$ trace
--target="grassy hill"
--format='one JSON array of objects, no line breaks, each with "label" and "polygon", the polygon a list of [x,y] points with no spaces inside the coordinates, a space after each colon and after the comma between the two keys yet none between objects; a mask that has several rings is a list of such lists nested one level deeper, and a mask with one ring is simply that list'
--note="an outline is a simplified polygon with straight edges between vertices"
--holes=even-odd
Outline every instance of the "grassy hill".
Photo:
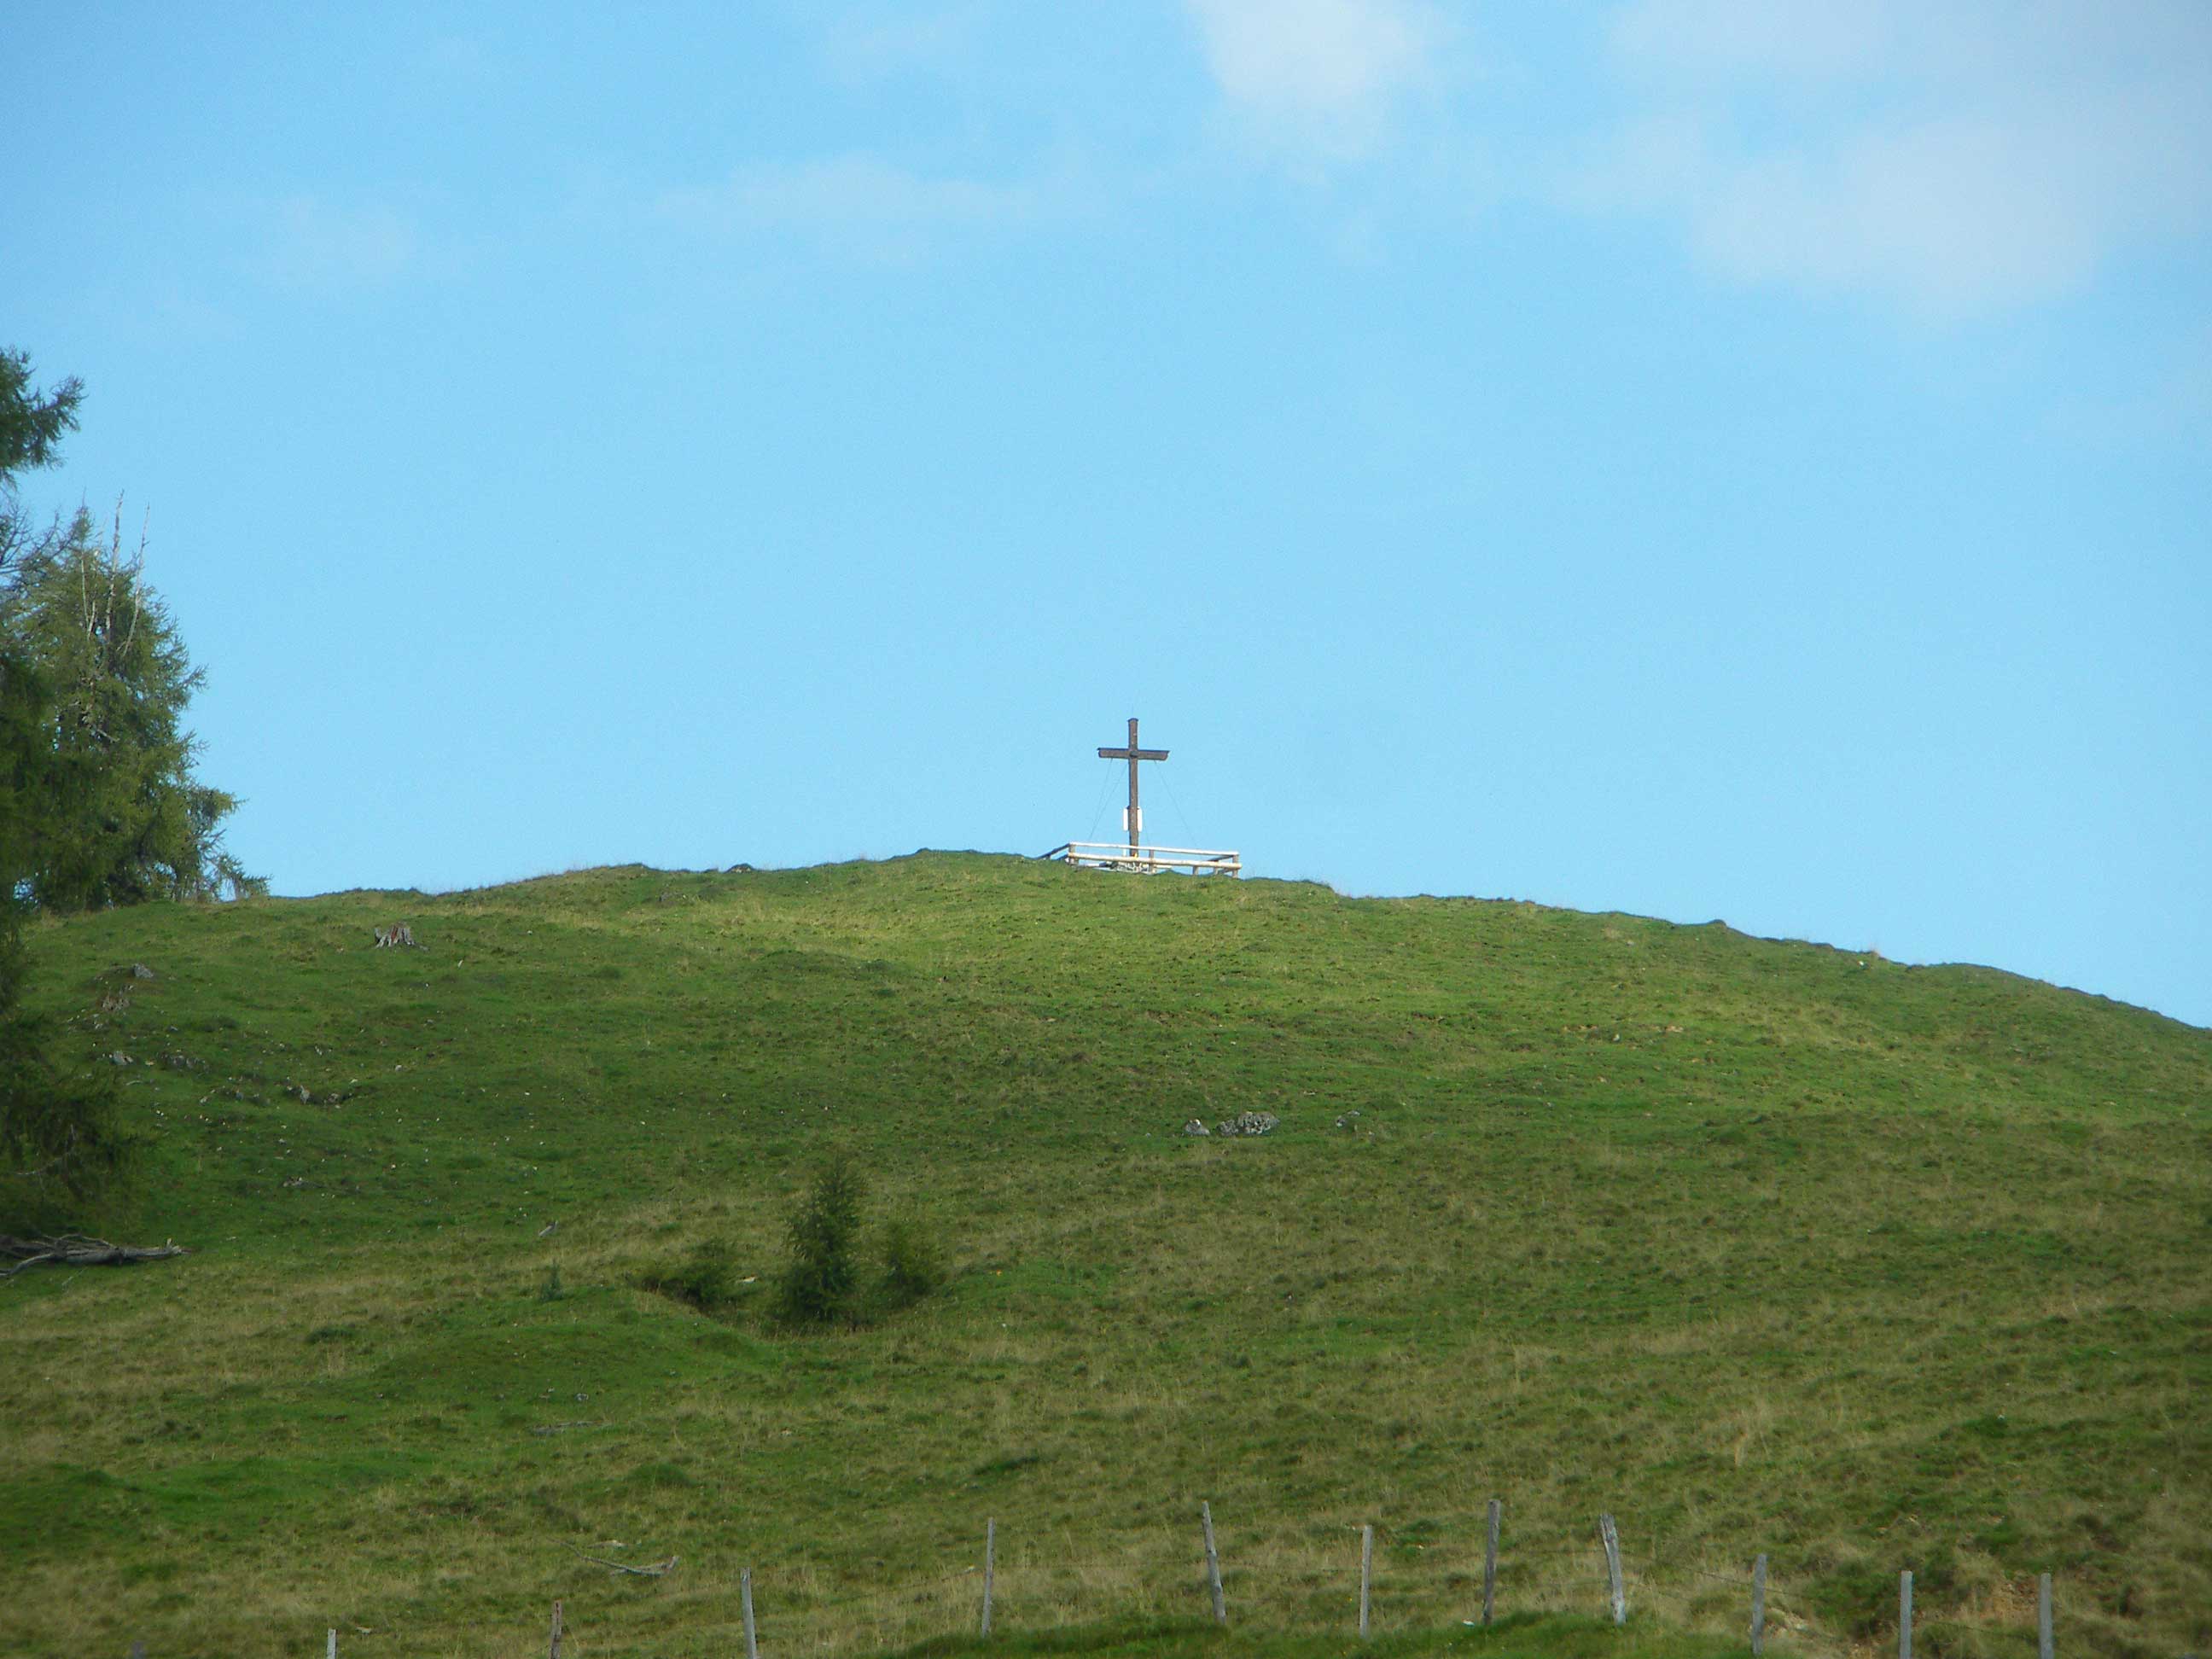
[{"label": "grassy hill", "polygon": [[[2063,1651],[2153,1655],[2212,1644],[2212,1032],[2009,975],[1501,901],[1349,901],[1310,884],[1122,878],[995,856],[925,854],[887,863],[725,875],[605,869],[441,897],[386,893],[93,915],[34,931],[36,984],[86,1054],[127,1054],[128,1116],[147,1139],[143,1190],[110,1231],[197,1252],[143,1269],[30,1273],[0,1289],[2,1652],[303,1655],[335,1624],[350,1655],[526,1653],[565,1596],[571,1656],[737,1651],[738,1571],[754,1569],[765,1658],[896,1645],[971,1626],[986,1517],[997,1520],[1000,1632],[1108,1620],[1094,1646],[1168,1653],[1202,1644],[1197,1506],[1212,1504],[1239,1651],[1350,1648],[1360,1523],[1377,1527],[1376,1622],[1407,1651],[1715,1655],[1741,1650],[1749,1558],[1771,1555],[1776,1652],[1831,1653],[1890,1637],[1898,1569],[1917,1571],[1921,1654],[2029,1654],[2033,1574],[2056,1574]],[[794,1198],[833,1152],[944,1243],[956,1272],[941,1293],[863,1329],[792,1335],[764,1317]],[[1443,1637],[1478,1607],[1485,1502],[1505,1503],[1500,1610],[1538,1618],[1482,1644]],[[1634,1616],[1629,1638],[1586,1623],[1604,1607],[1598,1512],[1618,1516]],[[654,1290],[720,1249],[735,1289],[715,1314]],[[1243,1109],[1280,1115],[1265,1139],[1185,1136]],[[681,1564],[665,1578],[613,1577],[578,1555]],[[371,927],[400,919],[425,949],[370,950]]]}]

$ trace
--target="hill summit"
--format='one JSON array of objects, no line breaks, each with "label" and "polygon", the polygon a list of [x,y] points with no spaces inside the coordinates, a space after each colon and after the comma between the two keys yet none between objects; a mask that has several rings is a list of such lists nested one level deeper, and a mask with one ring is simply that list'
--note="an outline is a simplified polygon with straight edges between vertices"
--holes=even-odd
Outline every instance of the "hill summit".
[{"label": "hill summit", "polygon": [[[2212,1032],[2011,975],[1507,901],[1348,899],[1304,884],[1130,878],[993,855],[926,854],[883,863],[717,874],[607,868],[439,897],[394,892],[110,911],[34,930],[35,983],[93,1062],[120,1063],[146,1179],[110,1233],[177,1238],[193,1255],[140,1268],[24,1275],[0,1291],[0,1341],[17,1383],[1,1408],[2,1650],[299,1654],[337,1626],[352,1652],[520,1651],[559,1595],[586,1653],[730,1651],[740,1569],[753,1569],[768,1649],[854,1651],[969,1627],[985,1520],[995,1522],[1001,1632],[1095,1619],[1200,1618],[1196,1515],[1210,1503],[1239,1628],[1346,1632],[1361,1523],[1375,1525],[1379,1626],[1454,1627],[1478,1605],[1486,1502],[1502,1500],[1501,1610],[1598,1613],[1605,1593],[1595,1517],[1617,1516],[1634,1620],[1708,1653],[1744,1623],[1747,1563],[1771,1557],[1775,1646],[1869,1641],[1890,1628],[1899,1570],[1915,1571],[1924,1652],[2021,1653],[2036,1574],[2052,1572],[2072,1650],[2143,1655],[2211,1642],[2206,1317],[2212,1303]],[[850,1328],[791,1330],[768,1316],[793,1205],[829,1158],[866,1185],[865,1237],[894,1218],[950,1264],[942,1290]],[[1266,1136],[1186,1135],[1244,1111],[1275,1116]],[[680,1564],[661,1577],[611,1577],[579,1557]],[[376,949],[374,931],[405,924],[417,948]]]}]

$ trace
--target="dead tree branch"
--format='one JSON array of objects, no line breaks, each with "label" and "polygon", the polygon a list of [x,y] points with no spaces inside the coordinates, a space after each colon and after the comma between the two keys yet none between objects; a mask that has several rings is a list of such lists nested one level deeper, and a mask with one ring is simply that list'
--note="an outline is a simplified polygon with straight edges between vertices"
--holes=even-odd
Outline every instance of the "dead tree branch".
[{"label": "dead tree branch", "polygon": [[641,1565],[632,1565],[589,1555],[571,1544],[570,1548],[584,1560],[606,1567],[614,1573],[656,1577],[665,1575],[677,1565],[680,1558],[673,1555],[660,1562]]},{"label": "dead tree branch", "polygon": [[81,1235],[69,1234],[30,1239],[0,1235],[0,1260],[14,1260],[14,1266],[0,1271],[0,1279],[9,1279],[33,1266],[51,1264],[77,1267],[123,1266],[188,1255],[186,1248],[167,1242],[159,1247],[134,1247]]}]

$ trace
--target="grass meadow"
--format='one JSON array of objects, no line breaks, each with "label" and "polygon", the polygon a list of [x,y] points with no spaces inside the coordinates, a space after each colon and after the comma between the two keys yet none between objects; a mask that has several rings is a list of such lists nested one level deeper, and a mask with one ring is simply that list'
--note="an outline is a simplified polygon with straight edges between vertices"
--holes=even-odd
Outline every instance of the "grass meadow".
[{"label": "grass meadow", "polygon": [[[550,1601],[565,1599],[568,1657],[739,1652],[738,1577],[752,1569],[764,1656],[972,1649],[986,1518],[997,1522],[996,1649],[1163,1654],[1351,1651],[1360,1524],[1376,1527],[1376,1653],[1640,1656],[1742,1654],[1750,1558],[1771,1556],[1770,1653],[1893,1653],[1896,1573],[1916,1571],[1920,1655],[2032,1655],[2034,1575],[2055,1574],[2063,1653],[2170,1656],[2212,1643],[2212,1032],[2002,973],[1504,901],[1346,899],[1312,884],[1124,877],[990,855],[926,854],[889,862],[724,875],[601,869],[446,896],[382,893],[106,913],[33,928],[34,987],[85,1059],[119,1053],[143,1175],[103,1230],[195,1254],[132,1270],[36,1271],[0,1288],[1,1653],[307,1656],[337,1626],[344,1655],[474,1658],[541,1651]],[[864,1328],[795,1334],[765,1316],[788,1216],[814,1169],[834,1155],[865,1176],[872,1218],[906,1213],[943,1247],[945,1288]],[[1604,1622],[1596,1515],[1618,1516],[1633,1615],[1626,1634]],[[1197,1516],[1206,1499],[1218,1524],[1232,1632],[1206,1630]],[[1499,1631],[1476,1632],[1486,1501],[1504,1502]],[[705,1250],[726,1261],[730,1297],[711,1312],[658,1290]],[[1244,1109],[1280,1115],[1265,1139],[1185,1136]],[[614,1577],[581,1557],[680,1563],[663,1577]],[[400,920],[424,948],[371,950],[371,928]]]}]

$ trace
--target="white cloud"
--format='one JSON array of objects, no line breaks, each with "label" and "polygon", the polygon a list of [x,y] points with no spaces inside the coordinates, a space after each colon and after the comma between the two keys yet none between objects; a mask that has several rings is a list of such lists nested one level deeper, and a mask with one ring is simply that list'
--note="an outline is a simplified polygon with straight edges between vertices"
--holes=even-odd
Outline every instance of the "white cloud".
[{"label": "white cloud", "polygon": [[1340,153],[1362,153],[1380,141],[1395,103],[1431,80],[1445,33],[1440,15],[1426,0],[1187,0],[1199,30],[1209,70],[1226,100],[1269,141]]},{"label": "white cloud", "polygon": [[259,264],[266,276],[286,285],[325,289],[376,286],[393,281],[416,267],[423,253],[423,240],[411,220],[381,204],[344,208],[309,195],[298,195],[277,203]]},{"label": "white cloud", "polygon": [[653,204],[656,217],[702,232],[802,232],[878,258],[914,258],[936,236],[1028,221],[1042,211],[1047,194],[1035,185],[921,174],[866,154],[740,166],[715,185],[664,191]]},{"label": "white cloud", "polygon": [[1613,54],[1635,74],[1709,82],[1738,72],[1814,80],[1847,72],[1876,60],[1895,36],[1893,9],[1883,0],[1770,0],[1750,5],[1743,0],[1634,0],[1614,14],[1610,30]]},{"label": "white cloud", "polygon": [[1970,0],[1935,8],[1874,0],[1844,7],[1808,0],[1636,0],[1613,15],[1612,59],[1636,106],[1576,184],[1583,203],[1632,206],[1679,218],[1698,257],[1733,280],[1877,294],[1929,317],[1955,318],[2043,301],[2082,287],[2113,257],[2159,238],[2198,231],[2212,218],[2212,9],[2191,0],[2128,0],[2100,7]]}]

